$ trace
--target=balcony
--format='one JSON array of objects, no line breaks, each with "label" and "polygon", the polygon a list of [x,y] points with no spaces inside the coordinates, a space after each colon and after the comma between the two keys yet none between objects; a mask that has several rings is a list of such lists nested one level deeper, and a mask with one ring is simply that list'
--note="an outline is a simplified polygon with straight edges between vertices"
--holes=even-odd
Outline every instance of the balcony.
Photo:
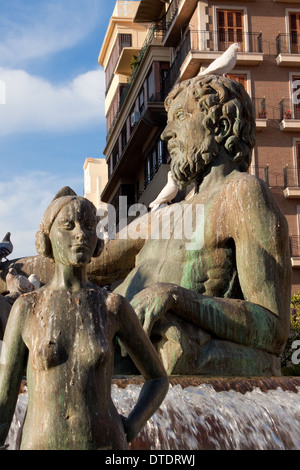
[{"label": "balcony", "polygon": [[256,120],[256,129],[259,130],[266,128],[267,124],[267,115],[266,102],[265,98],[253,98],[252,100],[254,108]]},{"label": "balcony", "polygon": [[283,188],[284,186],[284,177],[282,169],[278,169],[271,167],[267,165],[263,167],[261,166],[254,166],[251,173],[252,174],[261,179],[271,188]]},{"label": "balcony", "polygon": [[[166,80],[166,91],[169,91],[177,81],[181,81],[196,76],[202,66],[206,67],[214,60],[222,54],[231,44],[229,36],[224,33],[221,37],[217,31],[199,31],[189,30],[187,34],[183,40],[180,48],[171,67],[169,74]],[[262,33],[243,33],[240,43],[241,49],[237,56],[237,65],[243,66],[246,65],[258,65],[263,61],[262,44]]]},{"label": "balcony", "polygon": [[[141,163],[142,156],[141,151],[153,127],[164,127],[167,120],[166,113],[163,101],[163,95],[160,93],[156,93],[149,97],[145,97],[145,102],[143,108],[140,112],[134,112],[128,115],[126,119],[123,123],[124,132],[121,132],[121,146],[118,147],[118,154],[119,156],[114,165],[107,184],[104,189],[101,197],[103,201],[109,201],[110,197],[119,181],[125,174],[127,180],[130,175],[136,175],[136,169]],[[117,115],[116,120],[120,117]],[[111,133],[107,136],[110,137]],[[130,133],[128,130],[130,127]]]},{"label": "balcony", "polygon": [[284,98],[279,102],[280,112],[280,129],[285,132],[296,132],[300,131],[300,104],[294,104],[292,100]]},{"label": "balcony", "polygon": [[287,166],[282,169],[274,168],[267,165],[263,167],[257,166],[253,166],[251,173],[263,180],[270,188],[279,188],[283,189],[283,194],[286,199],[296,199],[300,198],[300,169],[292,167]]},{"label": "balcony", "polygon": [[166,163],[168,158],[164,155],[156,164],[151,170],[145,179],[142,186],[137,195],[138,201],[148,206],[156,197],[161,188],[164,187],[165,183],[167,180],[167,174],[170,168],[169,164]]},{"label": "balcony", "polygon": [[149,46],[151,45],[155,46],[156,45],[162,45],[163,31],[162,26],[152,25],[148,32],[142,47],[135,59],[135,63],[133,67],[132,68],[132,72],[129,78],[129,84],[131,84],[135,77],[139,68],[143,58]]},{"label": "balcony", "polygon": [[295,168],[286,166],[283,170],[283,177],[284,189],[283,193],[285,198],[290,199],[300,198],[300,172],[299,168]]},{"label": "balcony", "polygon": [[300,236],[292,236],[292,234],[289,238],[290,253],[292,266],[293,267],[297,268],[300,267]]},{"label": "balcony", "polygon": [[294,33],[289,34],[279,34],[276,38],[276,42],[277,54],[276,61],[278,66],[286,66],[288,67],[300,65],[300,34]]},{"label": "balcony", "polygon": [[187,25],[197,6],[198,0],[172,0],[166,13],[162,20],[163,28],[165,32],[163,42],[165,46],[176,46],[178,42],[178,38],[181,36],[182,30],[183,25]]}]

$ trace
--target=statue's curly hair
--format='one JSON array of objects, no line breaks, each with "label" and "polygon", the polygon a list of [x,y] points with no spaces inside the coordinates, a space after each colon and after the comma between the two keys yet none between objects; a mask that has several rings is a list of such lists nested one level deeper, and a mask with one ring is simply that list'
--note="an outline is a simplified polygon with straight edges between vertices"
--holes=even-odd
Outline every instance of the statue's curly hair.
[{"label": "statue's curly hair", "polygon": [[[168,112],[171,102],[184,90],[189,90],[199,104],[199,108],[205,115],[203,122],[204,127],[206,130],[202,150],[202,156],[206,163],[210,163],[219,152],[219,145],[222,144],[239,171],[246,172],[251,162],[251,153],[255,143],[255,133],[256,133],[254,108],[251,99],[242,84],[234,80],[222,76],[210,75],[207,76],[200,76],[181,82],[174,87],[165,100],[165,107]],[[218,127],[222,116],[226,116],[229,120],[231,124],[231,133],[222,141],[216,137]]]}]

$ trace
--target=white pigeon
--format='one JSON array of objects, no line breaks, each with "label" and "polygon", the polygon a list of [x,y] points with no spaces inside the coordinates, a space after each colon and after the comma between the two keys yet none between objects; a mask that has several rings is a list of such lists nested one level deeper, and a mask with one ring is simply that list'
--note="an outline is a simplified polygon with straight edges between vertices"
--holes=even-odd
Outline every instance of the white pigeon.
[{"label": "white pigeon", "polygon": [[100,221],[97,226],[97,230],[96,228],[98,238],[103,239],[105,244],[110,241],[110,240],[107,229],[106,229],[101,221]]},{"label": "white pigeon", "polygon": [[234,67],[236,63],[237,59],[237,52],[239,48],[239,43],[233,43],[221,56],[216,59],[203,71],[198,74],[198,76],[213,75],[222,75],[224,76],[231,71]]},{"label": "white pigeon", "polygon": [[33,284],[34,288],[34,290],[36,290],[40,288],[41,284],[41,283],[37,276],[35,275],[37,274],[31,274],[28,278],[29,281]]},{"label": "white pigeon", "polygon": [[8,232],[0,243],[0,260],[1,262],[3,258],[7,259],[7,256],[11,254],[13,250],[13,246],[10,239],[11,234],[12,233]]},{"label": "white pigeon", "polygon": [[171,171],[169,171],[168,174],[168,179],[167,183],[161,191],[155,200],[149,204],[149,206],[152,210],[156,210],[160,205],[169,203],[170,202],[174,199],[177,194],[179,189],[177,184],[173,179]]},{"label": "white pigeon", "polygon": [[6,276],[6,282],[7,290],[8,290],[10,294],[16,294],[14,293],[22,294],[33,291],[34,290],[34,286],[29,280],[27,277],[18,273],[15,268],[10,268],[7,275]]}]

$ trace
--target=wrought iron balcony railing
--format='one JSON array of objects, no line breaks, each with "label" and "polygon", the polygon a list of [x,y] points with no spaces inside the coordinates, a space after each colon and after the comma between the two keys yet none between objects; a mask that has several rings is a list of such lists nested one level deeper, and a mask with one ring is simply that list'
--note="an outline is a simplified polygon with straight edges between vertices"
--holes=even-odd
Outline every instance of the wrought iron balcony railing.
[{"label": "wrought iron balcony railing", "polygon": [[288,34],[284,34],[280,33],[276,38],[276,44],[277,54],[283,53],[294,54],[300,54],[300,34],[296,32],[293,32]]},{"label": "wrought iron balcony railing", "polygon": [[253,98],[252,100],[254,107],[256,119],[267,119],[267,115],[268,115],[266,106],[266,102],[265,98]]},{"label": "wrought iron balcony railing", "polygon": [[280,118],[281,120],[286,119],[284,120],[300,119],[300,104],[295,103],[290,99],[284,98],[280,101],[279,105],[280,109]]},{"label": "wrought iron balcony railing", "polygon": [[248,32],[238,31],[234,32],[224,31],[207,31],[189,30],[190,42],[190,49],[193,51],[218,51],[222,52],[228,48],[232,43],[237,42],[240,44],[239,52],[262,52],[262,33]]},{"label": "wrought iron balcony railing", "polygon": [[228,48],[233,42],[239,42],[240,46],[240,52],[253,52],[262,53],[262,33],[242,32],[237,36],[231,34],[226,32],[212,31],[205,31],[189,30],[183,40],[180,48],[167,75],[165,83],[166,92],[169,92],[178,77],[180,69],[189,52],[202,52],[206,53],[213,52],[222,52]]},{"label": "wrought iron balcony railing", "polygon": [[286,166],[283,170],[283,185],[284,189],[289,188],[287,187],[299,188],[300,186],[300,168],[298,168]]},{"label": "wrought iron balcony railing", "polygon": [[178,11],[179,3],[180,5],[181,0],[172,0],[166,13],[162,20],[162,25],[165,32],[167,32],[172,22]]},{"label": "wrought iron balcony railing", "polygon": [[296,236],[292,235],[289,237],[290,255],[292,257],[300,257],[300,236]]}]

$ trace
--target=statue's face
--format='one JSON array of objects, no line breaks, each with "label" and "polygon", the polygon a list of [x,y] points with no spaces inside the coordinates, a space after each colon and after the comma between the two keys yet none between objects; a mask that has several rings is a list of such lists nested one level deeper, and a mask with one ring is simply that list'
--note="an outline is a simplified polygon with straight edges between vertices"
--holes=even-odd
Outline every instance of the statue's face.
[{"label": "statue's face", "polygon": [[96,217],[89,205],[83,202],[75,199],[63,207],[57,216],[52,226],[50,233],[50,238],[52,245],[54,260],[68,266],[78,266],[85,265],[89,263],[94,253],[97,241],[96,228],[97,222]]},{"label": "statue's face", "polygon": [[174,177],[180,182],[187,182],[193,179],[193,176],[204,168],[205,164],[201,156],[201,149],[203,140],[205,136],[205,130],[203,124],[204,115],[200,110],[197,102],[188,90],[182,90],[171,103],[168,113],[168,123],[160,138],[168,142],[168,148],[171,158],[171,170]]}]

